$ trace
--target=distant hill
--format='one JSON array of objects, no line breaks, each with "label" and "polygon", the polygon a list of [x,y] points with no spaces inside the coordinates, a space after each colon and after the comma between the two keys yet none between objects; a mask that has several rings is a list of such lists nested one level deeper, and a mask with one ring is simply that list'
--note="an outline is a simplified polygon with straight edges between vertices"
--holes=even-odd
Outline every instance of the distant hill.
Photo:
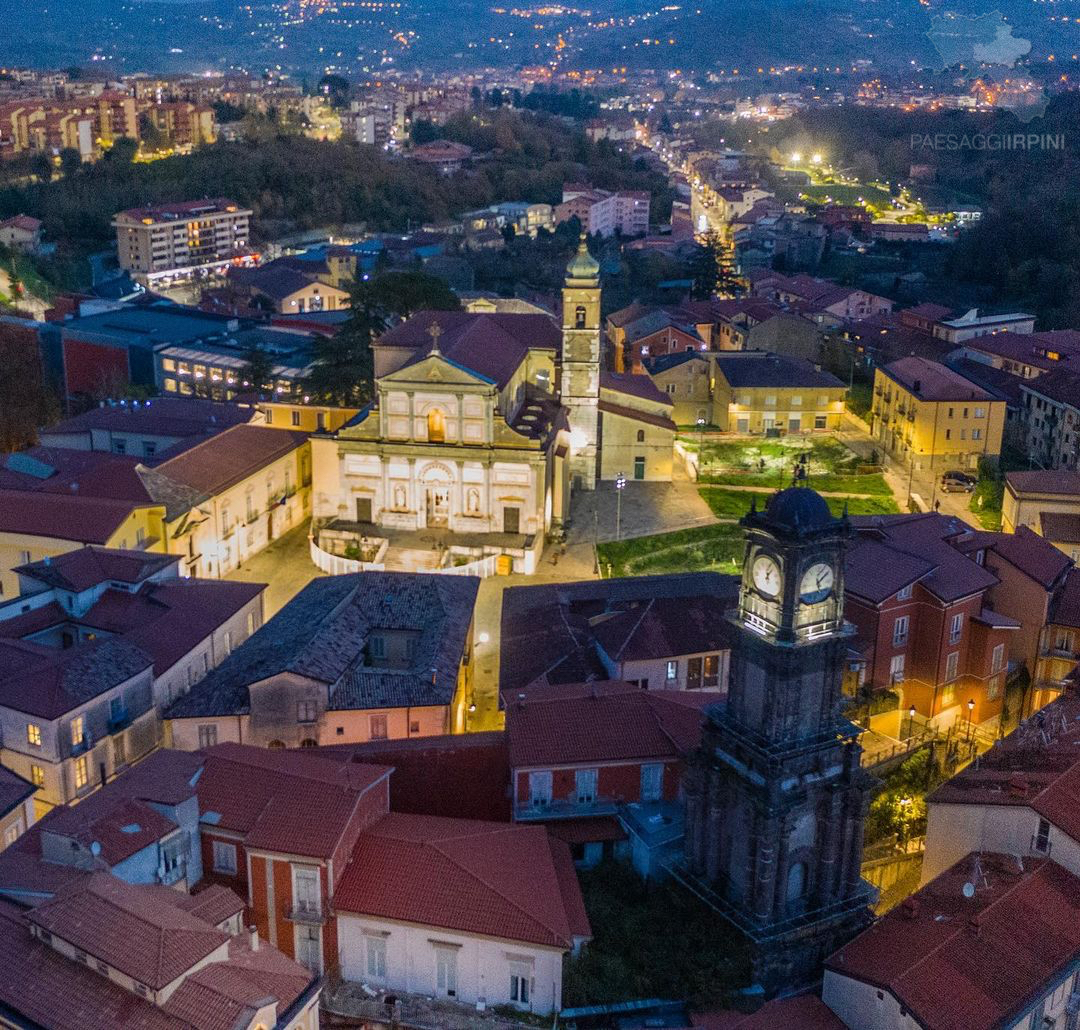
[{"label": "distant hill", "polygon": [[[849,66],[857,59],[872,59],[881,67],[934,63],[937,56],[927,36],[932,16],[945,9],[971,14],[985,13],[990,0],[739,0],[683,0],[662,6],[654,0],[596,0],[580,11],[568,6],[532,16],[479,0],[402,0],[379,11],[358,3],[302,3],[296,0],[75,0],[44,0],[39,4],[11,4],[5,15],[0,62],[43,66],[98,65],[121,71],[259,70],[274,65],[315,72],[332,63],[344,68],[423,65],[449,67],[538,63],[551,59],[560,36],[568,45],[560,50],[563,59],[587,67],[740,68],[752,74],[758,66]],[[1080,0],[1056,0],[1053,23],[1046,16],[1047,5],[1031,0],[1002,0],[995,4],[1014,24],[1016,34],[1034,40],[1033,58],[1080,51]]]}]

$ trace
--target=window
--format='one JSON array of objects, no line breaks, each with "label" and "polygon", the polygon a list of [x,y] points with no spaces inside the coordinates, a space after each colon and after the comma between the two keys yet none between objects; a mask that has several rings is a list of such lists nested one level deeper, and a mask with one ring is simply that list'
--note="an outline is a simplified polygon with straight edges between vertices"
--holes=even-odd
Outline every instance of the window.
[{"label": "window", "polygon": [[597,794],[598,771],[594,769],[576,770],[575,777],[576,796],[578,804],[590,804],[596,800]]},{"label": "window", "polygon": [[311,972],[317,974],[322,973],[321,927],[312,925],[302,925],[295,928],[295,952],[296,960]]},{"label": "window", "polygon": [[661,799],[662,793],[664,767],[661,763],[643,765],[641,769],[641,801],[657,801]]},{"label": "window", "polygon": [[23,821],[21,816],[4,830],[3,847],[7,847],[14,843],[22,833],[24,829]]},{"label": "window", "polygon": [[982,432],[981,428],[973,428],[971,432],[971,440],[980,440],[982,437]]},{"label": "window", "polygon": [[409,727],[409,731],[410,735],[418,735],[420,732],[420,728],[421,728],[419,720],[410,720]]},{"label": "window", "polygon": [[293,409],[291,413],[291,422],[294,427],[299,427],[301,423],[301,414],[299,410]]},{"label": "window", "polygon": [[300,745],[301,748],[313,748],[318,747],[318,743],[315,739],[311,738],[305,738],[301,740]]},{"label": "window", "polygon": [[126,441],[122,439],[117,439],[113,441],[113,453],[120,455],[124,455],[126,452]]},{"label": "window", "polygon": [[370,641],[370,650],[372,658],[379,659],[385,659],[386,655],[386,642],[384,637],[380,636],[373,636]]},{"label": "window", "polygon": [[84,755],[76,759],[74,768],[75,780],[75,789],[79,790],[86,786],[88,782],[88,766],[87,757]]},{"label": "window", "polygon": [[646,464],[646,460],[644,456],[634,456],[634,480],[645,480]]},{"label": "window", "polygon": [[905,655],[901,654],[892,657],[890,664],[890,678],[892,683],[896,683],[900,682],[904,679],[905,669]]},{"label": "window", "polygon": [[528,1005],[531,997],[532,979],[532,968],[527,962],[510,962],[510,998],[511,1002],[524,1006]]},{"label": "window", "polygon": [[951,437],[951,429],[946,429],[945,432],[945,439],[950,441]]},{"label": "window", "polygon": [[827,428],[827,418],[823,415],[816,415],[814,421],[814,428],[819,430]]},{"label": "window", "polygon": [[1036,834],[1034,835],[1032,844],[1033,850],[1045,853],[1049,850],[1050,840],[1050,825],[1047,820],[1040,818],[1038,824]]},{"label": "window", "polygon": [[976,418],[984,418],[986,415],[986,409],[981,407],[976,407],[974,410],[974,414]]},{"label": "window", "polygon": [[447,997],[456,997],[457,948],[435,946],[437,994]]},{"label": "window", "polygon": [[549,771],[529,772],[529,801],[532,806],[537,807],[549,805],[552,797],[552,773]]},{"label": "window", "polygon": [[297,707],[297,721],[300,723],[312,723],[316,721],[317,717],[317,703],[313,700],[303,700],[298,702]]},{"label": "window", "polygon": [[900,616],[895,620],[893,628],[893,647],[904,646],[907,643],[909,630],[909,616]]},{"label": "window", "polygon": [[42,747],[42,737],[40,725],[32,723],[27,724],[27,740],[30,745],[37,747]]},{"label": "window", "polygon": [[688,659],[687,672],[687,689],[699,689],[702,685],[702,679],[703,659],[699,657]]},{"label": "window", "polygon": [[142,443],[143,455],[146,457],[153,457],[156,453],[156,441],[144,440]]},{"label": "window", "polygon": [[959,613],[952,617],[950,627],[950,635],[949,642],[953,644],[957,643],[961,638],[963,626],[963,614]]},{"label": "window", "polygon": [[636,442],[645,442],[645,431],[642,429],[638,429],[636,435]]},{"label": "window", "polygon": [[766,395],[764,401],[765,407],[776,407],[777,400],[776,395]]},{"label": "window", "polygon": [[273,421],[273,410],[269,408],[265,410],[265,421],[267,425],[271,425]]},{"label": "window", "polygon": [[897,592],[896,597],[897,600],[906,600],[911,598],[913,590],[913,585],[908,585]]},{"label": "window", "polygon": [[958,674],[958,670],[959,652],[952,652],[947,656],[945,674],[946,681],[954,680]]},{"label": "window", "polygon": [[995,646],[992,653],[991,668],[991,674],[1000,672],[1004,666],[1004,657],[1005,645],[1002,643]]},{"label": "window", "polygon": [[235,875],[237,871],[237,850],[234,844],[218,841],[213,841],[213,871]]},{"label": "window", "polygon": [[581,329],[586,328],[586,308],[579,304],[575,309],[575,329]]},{"label": "window", "polygon": [[114,767],[119,767],[126,763],[126,748],[125,735],[121,733],[113,737],[113,747]]},{"label": "window", "polygon": [[218,735],[217,726],[213,724],[204,724],[198,726],[198,736],[199,748],[203,749],[215,746],[218,741]]},{"label": "window", "polygon": [[30,768],[31,774],[31,782],[36,786],[40,787],[44,785],[45,776],[43,767],[38,765],[32,764]]},{"label": "window", "polygon": [[85,721],[84,716],[79,715],[72,719],[71,726],[71,739],[73,747],[79,747],[85,742]]},{"label": "window", "polygon": [[670,682],[676,680],[678,676],[678,660],[669,660],[666,664],[666,680]]},{"label": "window", "polygon": [[294,909],[299,912],[316,913],[320,912],[320,884],[318,868],[293,866],[293,887]]},{"label": "window", "polygon": [[386,940],[382,937],[367,936],[365,940],[366,945],[367,975],[373,978],[384,979],[386,975]]},{"label": "window", "polygon": [[440,443],[445,442],[445,418],[443,412],[438,409],[433,409],[427,416],[427,437],[429,442],[436,442]]},{"label": "window", "polygon": [[370,739],[375,740],[387,739],[388,735],[387,719],[387,715],[373,715],[369,717],[369,731]]}]

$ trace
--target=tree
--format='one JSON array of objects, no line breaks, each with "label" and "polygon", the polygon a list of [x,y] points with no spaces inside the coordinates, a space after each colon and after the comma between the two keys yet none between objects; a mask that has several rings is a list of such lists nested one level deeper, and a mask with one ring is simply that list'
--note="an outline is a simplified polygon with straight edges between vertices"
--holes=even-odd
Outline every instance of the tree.
[{"label": "tree", "polygon": [[418,119],[412,125],[410,129],[410,137],[413,143],[419,145],[431,142],[439,138],[440,134],[438,126],[428,120],[422,119]]},{"label": "tree", "polygon": [[689,269],[693,283],[691,293],[692,299],[710,299],[716,294],[722,275],[722,266],[723,250],[720,238],[714,231],[709,231],[697,245],[689,263]]},{"label": "tree", "polygon": [[355,280],[350,289],[351,316],[335,336],[318,338],[314,345],[314,363],[307,387],[314,396],[344,406],[356,406],[367,402],[374,395],[374,369],[372,342],[385,331],[392,318],[405,318],[419,310],[460,310],[459,299],[444,281],[420,271],[390,271],[371,280]]},{"label": "tree", "polygon": [[82,158],[80,153],[77,149],[71,148],[65,148],[60,151],[60,165],[62,173],[65,177],[69,177],[80,171],[82,164]]},{"label": "tree", "polygon": [[138,141],[126,136],[115,140],[105,155],[107,161],[120,165],[131,164],[134,160],[138,150]]},{"label": "tree", "polygon": [[35,155],[31,162],[31,171],[34,177],[41,183],[48,183],[52,178],[54,170],[54,166],[50,157],[43,153]]},{"label": "tree", "polygon": [[245,386],[249,385],[256,391],[260,391],[272,382],[274,364],[266,349],[256,343],[244,355],[245,364],[242,368],[240,374],[240,383]]}]

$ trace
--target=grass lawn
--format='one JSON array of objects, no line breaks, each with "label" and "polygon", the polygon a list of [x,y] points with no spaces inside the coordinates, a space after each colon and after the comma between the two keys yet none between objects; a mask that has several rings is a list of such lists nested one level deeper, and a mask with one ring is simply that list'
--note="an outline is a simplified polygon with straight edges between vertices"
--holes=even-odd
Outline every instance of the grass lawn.
[{"label": "grass lawn", "polygon": [[829,200],[842,205],[856,205],[862,200],[881,209],[889,209],[891,198],[887,191],[870,185],[850,185],[835,183],[803,186],[800,191],[816,202],[825,202]]},{"label": "grass lawn", "polygon": [[740,571],[744,547],[744,540],[741,527],[729,523],[684,530],[628,540],[599,544],[598,552],[602,570],[606,576],[610,564],[612,577],[696,571],[716,571],[735,575]]},{"label": "grass lawn", "polygon": [[[703,448],[704,470],[707,475],[740,472],[751,472],[763,475],[771,488],[778,487],[782,480],[789,478],[793,465],[804,453],[808,453],[809,472],[815,476],[831,473],[854,474],[862,463],[862,458],[832,436],[799,436],[776,439],[759,438],[749,439],[705,439]],[[691,452],[698,453],[698,434],[688,433],[680,437],[680,442]],[[761,470],[762,460],[766,466]]]},{"label": "grass lawn", "polygon": [[[766,505],[772,492],[727,490],[722,487],[706,486],[700,488],[701,495],[718,518],[740,518],[748,512],[752,500],[756,498],[759,510]],[[849,515],[895,514],[900,510],[890,493],[885,496],[833,497],[825,498],[834,515],[841,515],[846,504]]]},{"label": "grass lawn", "polygon": [[[890,497],[891,492],[882,474],[859,475],[836,473],[825,473],[817,475],[811,474],[807,485],[820,492],[849,493],[870,496]],[[753,486],[765,489],[778,489],[777,477],[768,473],[762,474],[751,472],[706,474],[702,478],[700,483],[725,486]]]}]

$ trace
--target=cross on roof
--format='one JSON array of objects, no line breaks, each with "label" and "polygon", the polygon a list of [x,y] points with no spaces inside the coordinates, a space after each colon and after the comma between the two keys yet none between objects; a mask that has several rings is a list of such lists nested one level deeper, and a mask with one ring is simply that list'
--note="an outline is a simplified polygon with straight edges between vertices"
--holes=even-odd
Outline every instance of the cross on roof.
[{"label": "cross on roof", "polygon": [[432,322],[427,331],[432,340],[431,354],[438,354],[439,350],[438,341],[443,331],[437,322]]}]

